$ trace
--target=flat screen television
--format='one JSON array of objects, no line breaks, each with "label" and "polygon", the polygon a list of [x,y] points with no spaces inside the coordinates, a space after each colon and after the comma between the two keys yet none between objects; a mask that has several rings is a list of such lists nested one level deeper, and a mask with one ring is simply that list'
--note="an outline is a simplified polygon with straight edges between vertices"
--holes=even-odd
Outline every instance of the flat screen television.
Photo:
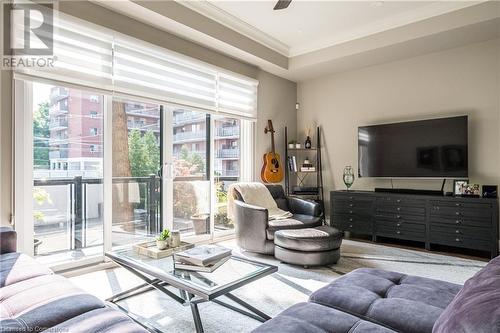
[{"label": "flat screen television", "polygon": [[463,116],[455,117],[395,123],[358,127],[358,177],[365,177],[408,178],[416,177],[421,178],[468,178],[468,116]]}]

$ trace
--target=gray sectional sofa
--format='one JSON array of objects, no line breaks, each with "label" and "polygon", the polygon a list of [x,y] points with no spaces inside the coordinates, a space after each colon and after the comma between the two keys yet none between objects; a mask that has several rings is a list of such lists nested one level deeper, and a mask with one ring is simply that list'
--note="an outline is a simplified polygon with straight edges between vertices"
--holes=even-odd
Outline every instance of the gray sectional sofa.
[{"label": "gray sectional sofa", "polygon": [[48,331],[52,332],[91,333],[95,332],[104,333],[146,333],[149,332],[121,312],[111,308],[97,298],[76,287],[67,279],[54,273],[27,255],[16,252],[16,233],[12,229],[3,227],[0,230],[0,332],[35,332]]},{"label": "gray sectional sofa", "polygon": [[308,302],[296,304],[254,330],[253,333],[363,333],[367,332],[380,333],[398,332],[413,333],[500,333],[500,257],[496,257],[484,268],[467,281],[464,286],[432,279],[406,275],[400,273],[368,268],[357,269],[341,277],[312,294]]}]

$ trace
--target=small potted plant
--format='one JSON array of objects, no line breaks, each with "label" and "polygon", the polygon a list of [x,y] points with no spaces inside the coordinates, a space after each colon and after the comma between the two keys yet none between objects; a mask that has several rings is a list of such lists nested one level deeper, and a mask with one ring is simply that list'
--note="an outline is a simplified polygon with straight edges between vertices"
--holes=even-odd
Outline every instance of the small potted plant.
[{"label": "small potted plant", "polygon": [[295,144],[298,142],[296,140],[292,140],[288,142],[288,148],[293,149],[295,148]]},{"label": "small potted plant", "polygon": [[170,236],[170,232],[169,229],[164,229],[159,235],[156,241],[156,244],[159,250],[163,250],[167,248],[169,245]]},{"label": "small potted plant", "polygon": [[297,142],[295,144],[295,148],[298,149],[302,148],[301,147],[301,144]]}]

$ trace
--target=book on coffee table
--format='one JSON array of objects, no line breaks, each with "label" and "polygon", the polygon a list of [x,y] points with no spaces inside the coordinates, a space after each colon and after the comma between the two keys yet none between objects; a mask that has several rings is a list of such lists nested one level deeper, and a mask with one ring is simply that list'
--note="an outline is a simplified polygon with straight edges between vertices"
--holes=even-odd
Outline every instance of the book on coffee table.
[{"label": "book on coffee table", "polygon": [[212,265],[216,263],[221,259],[231,256],[231,250],[217,245],[201,245],[190,249],[180,252],[174,254],[174,261],[190,265],[201,266],[207,266]]},{"label": "book on coffee table", "polygon": [[185,270],[203,272],[210,273],[214,271],[230,259],[230,256],[226,256],[228,257],[223,258],[212,264],[206,265],[208,266],[203,266],[193,265],[181,262],[175,261],[174,262],[174,269],[179,270]]}]

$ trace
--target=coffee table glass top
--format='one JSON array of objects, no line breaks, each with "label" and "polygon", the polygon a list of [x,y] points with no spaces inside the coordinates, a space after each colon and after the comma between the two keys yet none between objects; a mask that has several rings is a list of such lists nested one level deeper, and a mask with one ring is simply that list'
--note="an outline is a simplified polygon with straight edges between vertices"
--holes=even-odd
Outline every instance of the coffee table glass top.
[{"label": "coffee table glass top", "polygon": [[121,248],[105,254],[116,262],[155,277],[179,288],[186,287],[196,294],[193,290],[198,291],[203,295],[211,295],[217,292],[223,292],[235,289],[258,278],[271,274],[277,271],[277,267],[247,259],[237,257],[233,256],[213,272],[209,273],[174,269],[173,257],[171,256],[159,259],[154,259],[147,256],[136,253],[132,248]]}]

